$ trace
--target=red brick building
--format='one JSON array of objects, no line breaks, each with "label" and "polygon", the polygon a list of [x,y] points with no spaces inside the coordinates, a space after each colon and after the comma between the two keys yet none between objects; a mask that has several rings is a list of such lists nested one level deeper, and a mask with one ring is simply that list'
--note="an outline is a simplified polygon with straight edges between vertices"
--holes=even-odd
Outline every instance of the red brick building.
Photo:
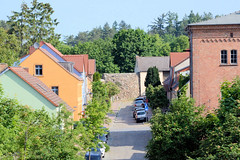
[{"label": "red brick building", "polygon": [[190,56],[190,66],[191,84],[190,91],[192,96],[195,100],[197,105],[205,104],[206,110],[210,110],[214,109],[218,107],[218,100],[221,95],[220,90],[220,86],[223,81],[227,80],[231,80],[240,74],[240,66],[237,65],[240,61],[240,56],[237,54],[240,53],[240,12],[236,12],[231,14],[214,19],[198,23],[188,25],[187,30],[189,34],[191,51]]}]

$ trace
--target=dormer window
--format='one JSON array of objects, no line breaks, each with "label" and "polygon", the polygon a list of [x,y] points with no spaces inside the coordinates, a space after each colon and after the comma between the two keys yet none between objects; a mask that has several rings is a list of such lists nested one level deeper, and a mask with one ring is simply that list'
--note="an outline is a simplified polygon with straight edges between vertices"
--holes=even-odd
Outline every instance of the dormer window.
[{"label": "dormer window", "polygon": [[227,64],[227,50],[222,50],[221,53],[221,64]]},{"label": "dormer window", "polygon": [[43,74],[42,69],[42,65],[35,65],[35,75],[38,76],[42,76],[42,72]]},{"label": "dormer window", "polygon": [[237,50],[231,50],[231,64],[237,64]]}]

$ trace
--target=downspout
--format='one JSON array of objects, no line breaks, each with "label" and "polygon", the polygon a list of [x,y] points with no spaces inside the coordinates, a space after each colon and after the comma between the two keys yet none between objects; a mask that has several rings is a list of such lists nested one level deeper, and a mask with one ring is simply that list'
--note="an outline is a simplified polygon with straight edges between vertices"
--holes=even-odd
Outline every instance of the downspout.
[{"label": "downspout", "polygon": [[189,28],[189,26],[187,29],[189,34],[190,42],[190,96],[193,97],[193,57],[192,59],[193,55],[193,45],[192,42],[193,44],[192,36],[193,38],[193,33],[192,32]]}]

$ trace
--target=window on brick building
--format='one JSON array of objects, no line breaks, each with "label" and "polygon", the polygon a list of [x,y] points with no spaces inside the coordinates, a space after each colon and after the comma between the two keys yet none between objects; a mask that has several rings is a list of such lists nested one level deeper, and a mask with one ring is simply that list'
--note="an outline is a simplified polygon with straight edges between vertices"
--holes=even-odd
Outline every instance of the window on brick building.
[{"label": "window on brick building", "polygon": [[231,64],[236,64],[237,62],[237,50],[231,50]]},{"label": "window on brick building", "polygon": [[222,50],[221,53],[221,64],[227,64],[227,51],[226,50]]}]

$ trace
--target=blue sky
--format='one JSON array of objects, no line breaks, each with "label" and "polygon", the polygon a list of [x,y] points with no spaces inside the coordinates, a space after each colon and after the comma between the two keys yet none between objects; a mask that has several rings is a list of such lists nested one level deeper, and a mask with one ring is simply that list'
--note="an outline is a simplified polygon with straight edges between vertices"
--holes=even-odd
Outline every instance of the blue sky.
[{"label": "blue sky", "polygon": [[[115,20],[119,22],[123,20],[134,28],[138,27],[147,31],[148,27],[147,26],[153,22],[155,18],[168,11],[175,12],[179,15],[180,20],[185,14],[189,14],[192,9],[196,13],[203,14],[203,12],[210,12],[214,15],[223,15],[231,13],[240,10],[240,0],[38,0],[39,2],[50,3],[54,10],[53,18],[57,18],[60,23],[56,28],[56,32],[62,34],[62,36],[71,35],[77,35],[81,31],[89,31],[95,27],[102,26],[107,22],[111,25]],[[0,20],[7,20],[7,16],[12,15],[11,11],[20,11],[22,0],[4,0],[0,6]],[[29,5],[32,0],[25,0]]]}]

